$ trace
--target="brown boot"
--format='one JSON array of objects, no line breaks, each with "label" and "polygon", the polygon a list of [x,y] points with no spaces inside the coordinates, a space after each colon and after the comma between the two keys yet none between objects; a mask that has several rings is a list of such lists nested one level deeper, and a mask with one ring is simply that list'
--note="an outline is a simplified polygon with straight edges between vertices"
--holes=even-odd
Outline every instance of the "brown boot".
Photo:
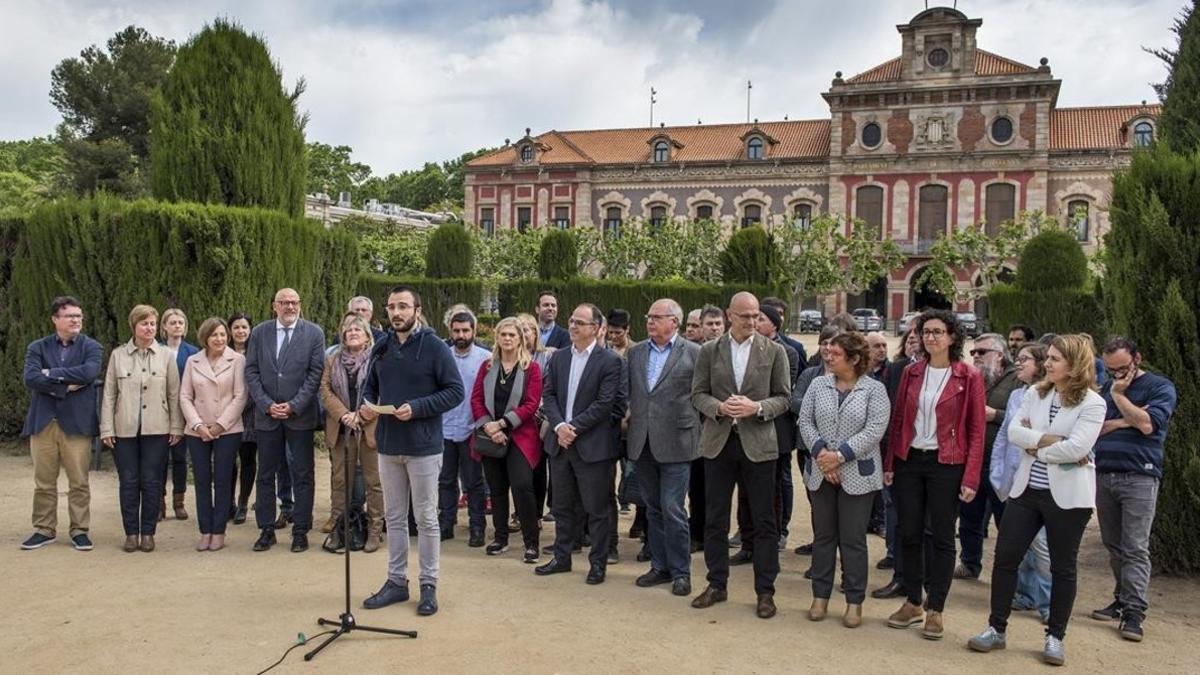
[{"label": "brown boot", "polygon": [[901,608],[891,615],[888,620],[889,627],[898,628],[906,628],[921,622],[925,617],[925,611],[919,606],[905,601]]},{"label": "brown boot", "polygon": [[184,505],[185,497],[185,493],[175,493],[173,496],[173,508],[176,519],[181,520],[187,520],[189,516]]},{"label": "brown boot", "polygon": [[942,639],[944,630],[943,624],[942,613],[937,611],[930,610],[926,614],[925,622],[921,632],[922,637],[931,640],[938,640]]},{"label": "brown boot", "polygon": [[862,622],[862,604],[848,604],[843,619],[843,625],[848,628],[856,628],[860,626]]},{"label": "brown boot", "polygon": [[140,550],[144,552],[152,552],[155,548],[154,535],[142,535],[140,542]]},{"label": "brown boot", "polygon": [[377,551],[380,547],[382,536],[381,532],[372,527],[368,532],[364,544],[363,551],[366,553],[371,553]]},{"label": "brown boot", "polygon": [[134,552],[138,550],[140,545],[139,538],[137,535],[127,535],[124,543],[123,550],[128,553]]},{"label": "brown boot", "polygon": [[828,599],[820,598],[814,598],[808,612],[808,618],[812,621],[821,621],[827,616]]},{"label": "brown boot", "polygon": [[321,527],[321,532],[327,534],[332,532],[336,524],[340,520],[340,516],[336,514],[331,514],[330,516]]}]

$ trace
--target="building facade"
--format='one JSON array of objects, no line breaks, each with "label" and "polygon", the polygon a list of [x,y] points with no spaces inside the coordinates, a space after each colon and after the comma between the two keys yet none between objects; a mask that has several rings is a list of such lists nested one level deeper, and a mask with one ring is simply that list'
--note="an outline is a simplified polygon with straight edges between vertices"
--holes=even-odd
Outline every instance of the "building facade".
[{"label": "building facade", "polygon": [[[927,9],[899,27],[901,55],[847,79],[839,72],[823,96],[831,110],[828,119],[669,127],[550,132],[526,136],[468,164],[464,216],[486,230],[548,226],[618,229],[639,220],[714,218],[731,227],[772,227],[804,221],[821,211],[858,218],[877,226],[907,254],[907,262],[861,296],[826,298],[826,312],[874,306],[892,321],[911,309],[950,305],[945,298],[914,288],[913,281],[929,260],[930,247],[939,234],[978,224],[990,232],[1022,211],[1041,210],[1070,224],[1089,253],[1107,230],[1112,173],[1128,163],[1133,149],[1154,139],[1158,105],[1061,108],[1056,105],[1061,84],[1044,58],[1034,67],[979,49],[975,35],[983,22],[946,7]],[[974,270],[959,271],[960,289],[978,283]]]}]

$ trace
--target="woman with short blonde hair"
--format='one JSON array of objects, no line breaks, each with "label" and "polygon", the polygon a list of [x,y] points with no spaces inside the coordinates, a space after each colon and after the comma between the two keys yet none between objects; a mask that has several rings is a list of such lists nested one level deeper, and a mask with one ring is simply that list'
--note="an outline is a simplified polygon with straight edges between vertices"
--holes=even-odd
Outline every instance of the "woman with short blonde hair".
[{"label": "woman with short blonde hair", "polygon": [[[186,314],[179,308],[172,307],[165,310],[162,314],[159,328],[161,341],[173,354],[182,381],[187,361],[201,349],[185,340],[189,324]],[[185,507],[188,473],[188,451],[185,443],[179,443],[170,449],[168,463],[164,468],[162,502],[160,512],[160,520],[166,517],[166,480],[169,472],[171,477],[174,515],[177,519],[185,520],[189,517]]]}]

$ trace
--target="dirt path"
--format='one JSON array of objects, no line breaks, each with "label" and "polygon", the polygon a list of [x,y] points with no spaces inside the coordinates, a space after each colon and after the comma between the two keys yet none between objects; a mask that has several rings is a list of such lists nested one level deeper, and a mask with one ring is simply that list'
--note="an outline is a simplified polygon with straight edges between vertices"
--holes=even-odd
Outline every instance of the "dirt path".
[{"label": "dirt path", "polygon": [[[465,531],[443,546],[439,615],[417,618],[412,602],[369,613],[356,605],[385,579],[386,552],[355,556],[352,589],[356,617],[364,624],[420,630],[417,641],[359,633],[343,639],[308,664],[296,649],[275,672],[427,673],[888,672],[1013,672],[1039,668],[1042,629],[1034,614],[1022,613],[1013,617],[1008,651],[990,655],[969,653],[964,641],[986,624],[988,585],[983,582],[955,582],[947,610],[947,638],[938,644],[922,640],[916,630],[896,631],[883,624],[897,601],[866,601],[864,627],[852,632],[840,627],[841,597],[833,598],[830,620],[814,625],[804,617],[812,595],[802,575],[809,559],[784,552],[777,594],[780,615],[767,622],[754,617],[751,569],[733,568],[728,604],[699,612],[664,588],[638,589],[632,581],[648,567],[634,561],[635,542],[621,539],[622,563],[610,567],[607,582],[594,588],[583,583],[585,562],[577,558],[575,573],[542,579],[513,552],[495,559],[466,546]],[[230,526],[229,548],[215,554],[192,551],[197,534],[194,520],[162,523],[155,554],[123,554],[115,472],[109,469],[91,474],[94,551],[80,554],[61,541],[37,552],[20,551],[17,544],[28,534],[33,470],[27,457],[0,457],[0,595],[5,625],[0,632],[0,671],[7,673],[255,673],[275,662],[299,632],[316,634],[316,616],[336,617],[342,606],[342,559],[316,549],[293,555],[283,546],[261,554],[251,552],[253,525]],[[1106,604],[1111,583],[1094,521],[1085,536],[1079,596],[1067,640],[1069,670],[1076,672],[1196,673],[1199,652],[1200,580],[1155,578],[1146,641],[1138,645],[1120,640],[1113,626],[1088,619],[1090,609]],[[809,540],[806,502],[798,493],[790,545]],[[318,481],[318,523],[328,512],[328,479]],[[693,556],[694,586],[703,588],[703,556]],[[870,536],[872,563],[882,555],[884,540]],[[871,588],[884,583],[889,573],[871,569]],[[328,476],[328,462],[320,459],[317,476]],[[66,516],[64,478],[59,517]],[[623,516],[620,531],[627,532],[631,519]]]}]

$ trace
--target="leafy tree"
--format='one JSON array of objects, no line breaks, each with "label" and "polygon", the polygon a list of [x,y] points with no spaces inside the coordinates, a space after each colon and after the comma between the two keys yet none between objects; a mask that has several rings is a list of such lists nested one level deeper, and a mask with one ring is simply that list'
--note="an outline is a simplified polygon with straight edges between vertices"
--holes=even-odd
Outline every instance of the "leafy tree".
[{"label": "leafy tree", "polygon": [[1169,72],[1166,82],[1155,86],[1163,105],[1162,111],[1158,119],[1158,128],[1164,141],[1176,152],[1185,153],[1200,148],[1200,15],[1193,0],[1190,7],[1186,7],[1171,29],[1177,35],[1177,48],[1149,50],[1166,64]]},{"label": "leafy tree", "polygon": [[550,229],[542,240],[538,258],[538,277],[545,280],[557,279],[568,279],[577,275],[578,256],[575,238],[569,233],[562,230]]},{"label": "leafy tree", "polygon": [[719,256],[725,244],[724,232],[720,224],[710,220],[683,222],[669,221],[650,231],[640,218],[634,218],[617,234],[590,227],[577,227],[570,230],[577,240],[580,273],[595,272],[602,278],[619,279],[666,280],[676,279],[698,281],[704,283],[718,283],[720,278]]},{"label": "leafy tree", "polygon": [[175,64],[152,105],[151,182],[156,197],[170,201],[191,201],[276,209],[294,216],[302,215],[306,182],[304,129],[307,119],[297,114],[297,100],[304,90],[303,80],[290,92],[283,88],[280,73],[261,38],[246,33],[237,25],[219,18],[187,42],[179,51]]},{"label": "leafy tree", "polygon": [[805,298],[823,296],[841,291],[855,296],[867,289],[877,280],[903,264],[905,257],[894,241],[881,239],[879,229],[859,220],[852,221],[847,234],[844,221],[832,215],[822,213],[805,226],[787,224],[774,228],[777,262],[777,277],[790,287],[792,306],[799,307]]},{"label": "leafy tree", "polygon": [[548,231],[544,228],[531,228],[523,233],[513,229],[500,229],[491,235],[486,235],[476,227],[472,227],[474,259],[473,274],[492,285],[505,280],[528,279],[537,278],[537,262],[542,239]]},{"label": "leafy tree", "polygon": [[62,148],[51,138],[34,138],[29,140],[9,141],[0,141],[0,210],[19,210],[31,207],[56,195],[63,165]]},{"label": "leafy tree", "polygon": [[457,158],[443,162],[441,166],[445,178],[447,198],[454,202],[461,208],[464,198],[465,174],[465,165],[472,160],[496,150],[496,148],[481,148],[476,150],[464,153]]},{"label": "leafy tree", "polygon": [[336,226],[344,229],[353,234],[359,243],[360,273],[365,274],[382,273],[394,276],[410,278],[425,276],[425,256],[430,229],[389,221],[380,221],[364,216],[355,215],[339,221]]},{"label": "leafy tree", "polygon": [[367,164],[351,161],[352,148],[344,145],[333,146],[317,142],[309,142],[306,147],[307,164],[308,168],[306,190],[307,194],[324,193],[336,199],[341,191],[348,192],[361,203],[361,197],[356,194],[357,190],[371,175],[371,168]]},{"label": "leafy tree", "polygon": [[152,36],[142,28],[129,26],[107,41],[106,50],[94,45],[83,50],[78,58],[63,59],[52,71],[50,99],[64,117],[57,134],[65,156],[68,182],[78,193],[91,193],[100,189],[127,196],[144,196],[147,192],[147,165],[149,158],[150,107],[153,95],[164,81],[175,57],[176,49],[174,42]]},{"label": "leafy tree", "polygon": [[430,235],[427,243],[425,273],[429,278],[466,278],[470,276],[473,262],[472,240],[470,235],[461,223],[449,222],[441,225]]}]

